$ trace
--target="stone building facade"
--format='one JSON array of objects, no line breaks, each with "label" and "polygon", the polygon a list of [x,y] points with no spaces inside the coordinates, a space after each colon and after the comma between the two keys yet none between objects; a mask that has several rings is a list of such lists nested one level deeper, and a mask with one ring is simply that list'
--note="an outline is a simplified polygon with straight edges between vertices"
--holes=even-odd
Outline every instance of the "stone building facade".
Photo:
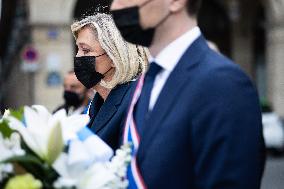
[{"label": "stone building facade", "polygon": [[[203,11],[205,16],[200,18],[201,27],[208,40],[215,42],[223,53],[230,57],[242,67],[251,77],[259,89],[261,98],[267,100],[276,112],[284,118],[284,41],[284,0],[259,0],[255,1],[239,0],[204,0]],[[42,104],[46,106],[51,110],[62,101],[62,88],[61,84],[63,75],[73,67],[74,43],[70,29],[70,25],[74,19],[74,13],[78,7],[78,0],[59,0],[55,1],[43,0],[28,0],[29,22],[31,37],[30,43],[38,52],[38,59],[39,69],[28,77],[27,74],[12,74],[8,82],[10,82],[10,88],[7,93],[6,103],[12,106],[18,106],[24,104]],[[29,93],[21,93],[22,97],[18,99],[13,95],[15,87],[12,86],[16,86],[22,91],[27,92],[27,86],[29,86]],[[55,74],[55,79],[60,83],[52,83],[52,74]],[[29,83],[18,86],[17,83]],[[14,69],[14,73],[19,72],[19,69]]]}]

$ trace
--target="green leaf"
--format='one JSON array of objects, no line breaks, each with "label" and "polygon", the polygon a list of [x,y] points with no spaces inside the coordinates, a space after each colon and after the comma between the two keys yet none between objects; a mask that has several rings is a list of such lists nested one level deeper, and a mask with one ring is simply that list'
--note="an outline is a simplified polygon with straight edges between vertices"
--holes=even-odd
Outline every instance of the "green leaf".
[{"label": "green leaf", "polygon": [[15,156],[5,160],[6,161],[0,162],[1,163],[15,163],[19,165],[23,168],[28,172],[32,173],[33,175],[44,176],[43,174],[44,172],[44,166],[43,168],[44,163],[38,158],[36,156],[30,155],[24,155],[22,156]]},{"label": "green leaf", "polygon": [[48,143],[48,147],[47,160],[50,165],[55,161],[63,150],[64,148],[64,144],[62,131],[61,126],[59,121],[56,126],[52,128],[49,139]]},{"label": "green leaf", "polygon": [[0,123],[0,131],[2,134],[4,138],[10,138],[10,137],[13,132],[13,131],[9,126],[8,121],[4,119],[4,121],[3,119]]},{"label": "green leaf", "polygon": [[20,156],[16,156],[8,159],[0,163],[16,163],[26,170],[28,172],[35,176],[36,178],[41,180],[43,182],[44,188],[49,188],[52,186],[48,186],[52,183],[57,179],[59,175],[58,174],[51,166],[44,162],[38,157],[33,155],[27,154],[28,155]]},{"label": "green leaf", "polygon": [[24,117],[24,109],[22,106],[20,109],[16,110],[10,110],[10,112],[11,116],[12,116],[19,120],[19,121],[23,121]]},{"label": "green leaf", "polygon": [[35,156],[31,155],[25,155],[21,156],[15,156],[10,158],[3,161],[3,163],[19,163],[19,164],[24,163],[31,164],[29,163],[35,164],[41,166],[42,166],[42,162],[43,163],[40,159]]}]

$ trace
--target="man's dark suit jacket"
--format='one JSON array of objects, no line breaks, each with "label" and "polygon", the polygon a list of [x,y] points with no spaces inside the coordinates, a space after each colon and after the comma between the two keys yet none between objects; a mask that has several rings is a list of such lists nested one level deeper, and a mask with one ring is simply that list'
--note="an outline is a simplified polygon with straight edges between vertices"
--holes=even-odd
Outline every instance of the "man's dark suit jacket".
[{"label": "man's dark suit jacket", "polygon": [[115,150],[119,147],[120,139],[123,125],[122,123],[126,115],[129,102],[131,98],[130,95],[130,89],[133,84],[132,82],[116,86],[116,88],[112,89],[105,102],[103,100],[97,92],[93,100],[89,111],[90,119],[88,126],[92,131],[100,137],[109,145]]},{"label": "man's dark suit jacket", "polygon": [[259,189],[265,160],[261,113],[257,93],[250,80],[237,65],[221,55],[211,50],[207,45],[205,39],[201,36],[188,48],[167,80],[148,119],[144,123],[142,128],[138,128],[141,140],[137,156],[138,164],[142,176],[148,189]]}]

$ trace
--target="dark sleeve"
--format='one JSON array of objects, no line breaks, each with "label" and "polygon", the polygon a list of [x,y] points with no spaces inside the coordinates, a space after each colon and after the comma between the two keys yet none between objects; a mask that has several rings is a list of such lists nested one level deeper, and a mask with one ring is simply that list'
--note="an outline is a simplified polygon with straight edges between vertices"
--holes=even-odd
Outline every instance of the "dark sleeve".
[{"label": "dark sleeve", "polygon": [[62,105],[61,105],[54,110],[53,110],[52,114],[54,114],[58,111],[62,109],[65,109],[67,113],[68,107],[64,104]]},{"label": "dark sleeve", "polygon": [[234,67],[232,68],[223,68],[207,75],[205,80],[200,85],[200,92],[196,101],[196,106],[194,106],[195,115],[192,123],[193,127],[191,135],[194,148],[194,161],[196,180],[196,185],[195,189],[259,189],[265,161],[264,145],[262,131],[261,113],[257,94],[255,88],[247,77],[238,69]]}]

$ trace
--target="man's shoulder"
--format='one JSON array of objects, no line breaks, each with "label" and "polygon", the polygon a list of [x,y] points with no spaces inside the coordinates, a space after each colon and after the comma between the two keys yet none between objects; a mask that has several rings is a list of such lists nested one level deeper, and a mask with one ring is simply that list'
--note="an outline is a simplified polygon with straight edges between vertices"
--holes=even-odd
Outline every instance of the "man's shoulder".
[{"label": "man's shoulder", "polygon": [[[245,87],[247,89],[251,90],[251,89],[255,90],[255,87],[249,76],[245,73],[239,65],[223,55],[208,48],[203,51],[197,63],[189,69],[186,73],[185,78],[186,76],[188,81],[184,86],[184,91],[189,90],[191,93],[194,88],[194,93],[198,93],[199,95],[204,94],[209,94],[213,93],[217,91],[225,91],[228,89],[241,90]],[[189,56],[185,58],[190,64],[190,58]]]},{"label": "man's shoulder", "polygon": [[196,66],[195,72],[197,72],[199,76],[205,79],[211,79],[209,80],[215,79],[219,80],[220,78],[221,82],[224,79],[231,79],[234,77],[240,78],[244,78],[248,80],[250,80],[250,78],[240,66],[232,60],[222,54],[218,53],[213,50],[209,49],[204,52],[202,57],[199,62],[197,68]]},{"label": "man's shoulder", "polygon": [[67,106],[64,104],[63,104],[59,106],[54,110],[53,111],[52,113],[54,114],[55,113],[62,109],[63,109],[67,110]]},{"label": "man's shoulder", "polygon": [[220,69],[229,69],[236,70],[239,72],[243,72],[239,66],[230,59],[219,52],[210,48],[207,43],[205,37],[202,35],[196,39],[187,49],[179,61],[179,63],[183,64],[182,68],[183,67],[195,67],[195,72],[202,71],[200,72],[206,73],[207,71],[210,72]]}]

